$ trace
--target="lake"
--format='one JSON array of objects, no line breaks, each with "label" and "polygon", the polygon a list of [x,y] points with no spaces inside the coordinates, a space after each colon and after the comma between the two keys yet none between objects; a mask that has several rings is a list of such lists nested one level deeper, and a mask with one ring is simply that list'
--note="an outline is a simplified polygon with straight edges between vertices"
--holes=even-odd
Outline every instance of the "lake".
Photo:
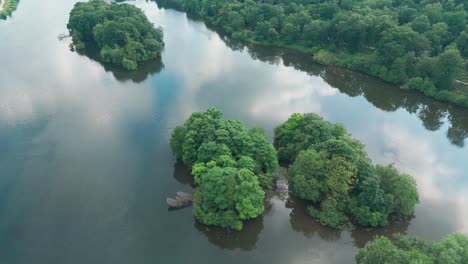
[{"label": "lake", "polygon": [[[128,73],[100,63],[93,57],[69,51],[70,39],[59,41],[57,35],[67,32],[66,24],[75,0],[21,1],[11,18],[0,23],[0,264],[129,263],[353,263],[356,251],[377,234],[403,233],[436,240],[451,232],[468,232],[468,149],[465,145],[468,134],[468,111],[429,99],[416,92],[405,91],[376,79],[346,70],[321,66],[311,62],[308,56],[285,50],[255,46],[247,47],[224,38],[199,21],[188,18],[186,14],[158,7],[155,2],[139,0],[131,3],[143,9],[151,21],[164,28],[166,45],[160,62],[147,63],[137,71]],[[197,224],[189,208],[169,211],[164,198],[174,196],[177,191],[192,191],[191,178],[187,168],[176,162],[167,144],[172,130],[193,112],[204,110],[211,105],[225,112],[225,117],[243,120],[248,126],[261,125],[273,139],[273,128],[295,112],[314,112],[333,122],[343,123],[354,137],[362,141],[374,162],[385,164],[394,163],[398,169],[416,177],[421,201],[412,220],[373,230],[338,231],[322,227],[305,214],[305,204],[289,196],[284,181],[279,181],[277,191],[268,195],[268,208],[263,216],[246,223],[243,232],[229,232]]]}]

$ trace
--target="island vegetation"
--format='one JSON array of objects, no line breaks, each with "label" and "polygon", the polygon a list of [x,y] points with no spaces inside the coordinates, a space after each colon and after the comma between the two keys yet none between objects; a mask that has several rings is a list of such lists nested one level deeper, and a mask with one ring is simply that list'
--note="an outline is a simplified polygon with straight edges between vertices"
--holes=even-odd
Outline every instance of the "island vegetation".
[{"label": "island vegetation", "polygon": [[155,28],[140,9],[128,4],[108,3],[102,0],[92,0],[88,2],[82,2],[76,3],[70,14],[69,22],[67,26],[69,30],[73,40],[74,47],[79,50],[83,49],[88,45],[93,45],[98,48],[101,60],[105,62],[121,66],[128,70],[135,70],[139,63],[153,59],[160,58],[162,50],[164,46],[162,28]]},{"label": "island vegetation", "polygon": [[414,208],[419,200],[415,181],[411,176],[399,173],[393,166],[372,165],[362,143],[350,137],[342,125],[329,123],[315,114],[293,114],[286,122],[275,128],[275,143],[277,152],[262,129],[258,127],[247,129],[241,121],[223,119],[221,111],[210,107],[206,112],[194,112],[183,125],[175,128],[170,139],[171,148],[177,158],[190,167],[196,186],[193,212],[197,220],[204,224],[240,230],[244,220],[255,218],[264,211],[264,190],[272,187],[272,176],[277,172],[279,160],[289,163],[288,180],[290,191],[293,195],[311,202],[307,212],[323,225],[339,229],[352,228],[354,224],[373,227],[388,225],[390,218],[410,218],[413,214]]},{"label": "island vegetation", "polygon": [[375,227],[388,225],[390,217],[406,219],[413,215],[414,209],[419,200],[415,181],[411,176],[399,173],[393,166],[372,165],[362,143],[350,137],[345,128],[339,124],[333,124],[312,113],[305,114],[293,114],[286,122],[275,128],[275,144],[277,148],[279,160],[293,164],[289,167],[288,177],[289,187],[292,194],[311,203],[308,207],[308,213],[315,218],[323,225],[339,229],[352,228],[354,223],[363,226]]},{"label": "island vegetation", "polygon": [[440,241],[436,242],[424,240],[413,237],[410,238],[402,235],[394,235],[391,239],[381,236],[377,237],[372,241],[368,242],[364,248],[360,250],[356,257],[357,264],[375,264],[377,263],[398,264],[463,264],[468,263],[468,236],[460,233],[453,233],[446,236]]},{"label": "island vegetation", "polygon": [[224,119],[221,111],[210,107],[207,111],[193,113],[183,125],[175,128],[171,137],[170,145],[177,158],[181,160],[190,167],[197,187],[194,194],[193,209],[193,214],[198,221],[204,224],[239,230],[243,228],[243,221],[257,217],[264,211],[265,188],[271,188],[273,174],[278,170],[278,163],[275,150],[262,129],[258,127],[248,128],[239,120]]},{"label": "island vegetation", "polygon": [[0,0],[0,19],[5,19],[9,16],[16,10],[19,0]]},{"label": "island vegetation", "polygon": [[323,64],[340,66],[364,72],[410,89],[416,89],[431,97],[468,107],[468,75],[467,67],[468,49],[467,2],[463,0],[433,1],[418,1],[414,0],[400,1],[351,0],[335,1],[313,0],[243,0],[235,1],[215,0],[211,1],[193,0],[156,0],[161,5],[175,8],[200,17],[233,38],[248,42],[279,46],[295,49],[313,54],[313,60]]}]

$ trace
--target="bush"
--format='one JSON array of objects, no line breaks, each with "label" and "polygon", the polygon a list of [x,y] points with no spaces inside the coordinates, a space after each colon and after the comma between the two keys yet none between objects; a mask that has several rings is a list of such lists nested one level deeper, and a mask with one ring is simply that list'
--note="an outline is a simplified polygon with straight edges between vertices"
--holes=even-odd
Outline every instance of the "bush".
[{"label": "bush", "polygon": [[320,50],[320,51],[315,54],[314,53],[313,59],[317,62],[324,65],[335,65],[338,61],[337,57],[332,53],[324,50]]}]

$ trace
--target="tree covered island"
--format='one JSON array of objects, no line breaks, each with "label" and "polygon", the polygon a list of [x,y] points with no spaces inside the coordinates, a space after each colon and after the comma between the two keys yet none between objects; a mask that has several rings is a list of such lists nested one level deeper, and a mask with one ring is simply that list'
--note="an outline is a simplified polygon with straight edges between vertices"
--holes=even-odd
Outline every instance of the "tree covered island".
[{"label": "tree covered island", "polygon": [[308,213],[315,218],[323,225],[339,229],[352,227],[351,223],[368,227],[384,226],[389,223],[390,218],[407,218],[413,215],[414,209],[419,200],[415,181],[411,176],[399,173],[393,166],[372,165],[362,143],[356,139],[352,139],[343,126],[339,124],[333,124],[312,113],[305,114],[293,114],[287,121],[275,128],[275,144],[278,148],[278,158],[282,161],[286,161],[293,164],[289,167],[288,178],[290,191],[293,195],[310,202]]},{"label": "tree covered island", "polygon": [[196,219],[204,224],[224,227],[238,230],[242,229],[243,221],[256,217],[264,211],[264,203],[265,193],[263,188],[271,188],[272,174],[279,168],[275,150],[262,129],[258,127],[248,129],[241,121],[224,119],[221,112],[213,107],[204,112],[194,112],[182,126],[176,127],[171,137],[170,144],[175,155],[191,168],[197,186],[195,192],[193,213]]},{"label": "tree covered island", "polygon": [[350,228],[354,222],[360,226],[383,226],[388,224],[390,217],[407,218],[411,216],[418,201],[418,195],[415,181],[411,176],[399,173],[393,166],[374,166],[369,159],[362,143],[350,137],[343,126],[332,124],[313,114],[295,114],[283,124],[275,128],[275,143],[278,148],[277,152],[262,129],[258,127],[247,129],[241,121],[223,119],[220,111],[213,107],[204,112],[194,112],[182,126],[175,127],[171,137],[170,145],[177,158],[190,167],[196,184],[193,213],[196,219],[204,224],[240,230],[244,221],[259,216],[264,210],[265,189],[272,187],[272,177],[278,169],[278,159],[292,163],[289,169],[288,178],[291,194],[311,202],[308,210],[310,215],[317,219],[321,224],[339,229]]},{"label": "tree covered island", "polygon": [[135,70],[140,62],[146,61],[159,58],[164,45],[162,28],[155,28],[140,9],[128,4],[107,3],[102,0],[92,0],[88,2],[82,2],[76,3],[70,14],[69,21],[67,25],[73,40],[73,43],[76,49],[83,49],[89,45],[94,46],[98,48],[102,61],[121,66],[128,70]]},{"label": "tree covered island", "polygon": [[203,18],[210,24],[215,26],[233,38],[253,43],[260,43],[291,48],[313,54],[313,60],[323,64],[340,66],[364,72],[410,89],[416,89],[431,97],[468,107],[468,33],[467,18],[468,2],[464,0],[432,1],[419,1],[413,0],[401,1],[349,0],[335,1],[313,0],[240,0],[236,1],[214,0],[157,0],[161,5],[175,8]]},{"label": "tree covered island", "polygon": [[9,16],[16,10],[19,0],[0,0],[0,19],[5,19]]}]

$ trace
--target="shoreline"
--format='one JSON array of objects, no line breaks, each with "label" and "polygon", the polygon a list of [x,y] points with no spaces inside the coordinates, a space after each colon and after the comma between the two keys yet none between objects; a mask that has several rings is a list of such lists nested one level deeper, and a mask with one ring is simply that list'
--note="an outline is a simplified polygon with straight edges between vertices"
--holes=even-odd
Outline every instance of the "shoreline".
[{"label": "shoreline", "polygon": [[[413,88],[408,87],[408,83],[402,84],[391,82],[377,75],[374,75],[364,70],[346,66],[342,58],[339,58],[340,54],[330,53],[335,57],[335,61],[320,61],[314,58],[314,55],[323,51],[328,52],[322,49],[317,49],[303,46],[299,44],[288,44],[277,42],[270,43],[272,42],[257,41],[254,39],[245,39],[243,40],[234,38],[225,32],[224,32],[222,28],[212,24],[210,20],[193,13],[181,10],[175,6],[164,4],[160,4],[157,0],[157,4],[159,8],[169,9],[184,13],[191,19],[203,22],[208,28],[227,38],[237,41],[247,47],[249,45],[261,45],[267,47],[280,48],[302,53],[307,56],[309,56],[311,61],[324,66],[331,66],[349,70],[363,74],[383,81],[396,86],[403,90],[414,90],[433,100],[445,103],[465,109],[468,109],[468,95],[461,95],[454,90],[452,91],[445,90],[435,91],[425,91],[415,87]],[[453,82],[454,87],[457,84],[466,85],[466,83],[455,79]],[[456,98],[460,96],[463,98]]]}]

